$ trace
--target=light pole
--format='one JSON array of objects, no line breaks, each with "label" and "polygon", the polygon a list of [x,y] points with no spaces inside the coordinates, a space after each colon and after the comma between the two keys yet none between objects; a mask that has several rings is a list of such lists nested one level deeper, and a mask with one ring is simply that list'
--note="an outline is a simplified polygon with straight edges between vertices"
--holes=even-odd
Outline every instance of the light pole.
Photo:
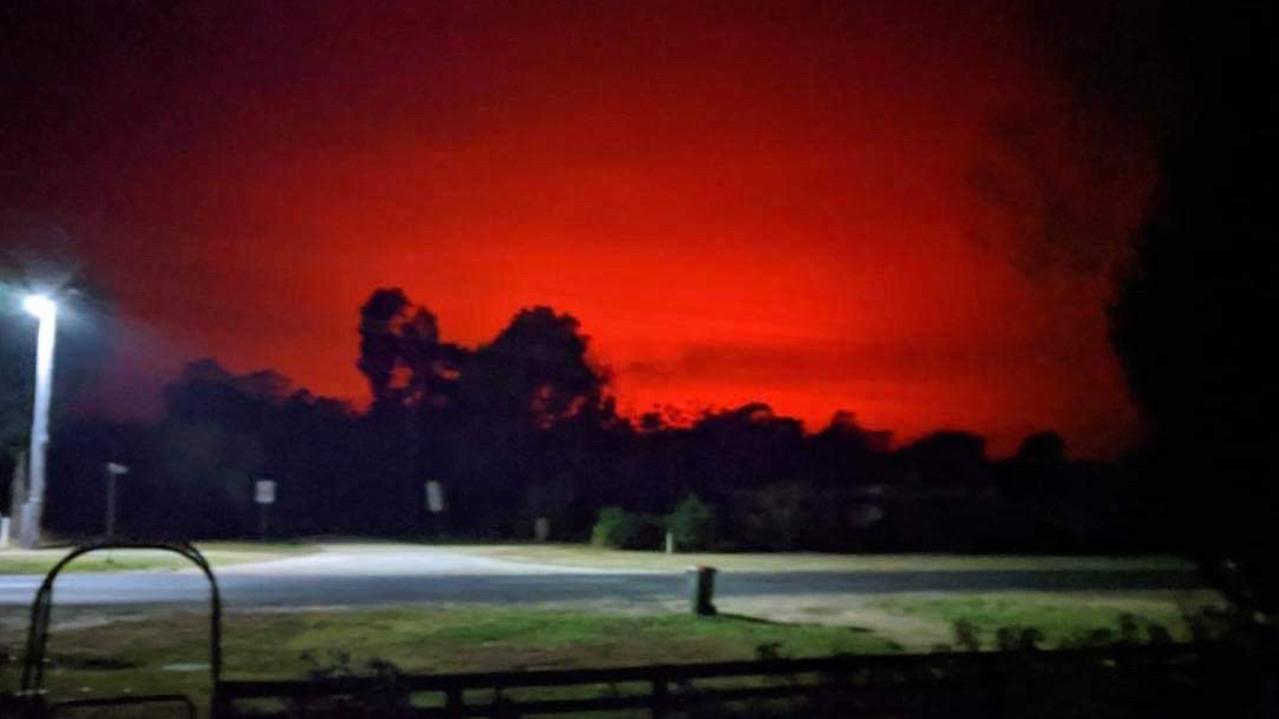
[{"label": "light pole", "polygon": [[37,341],[35,385],[28,465],[29,473],[27,499],[23,507],[19,538],[21,546],[29,549],[36,548],[40,544],[42,514],[45,489],[46,453],[48,441],[52,375],[57,313],[57,303],[45,295],[34,294],[24,297],[23,308],[39,320]]}]

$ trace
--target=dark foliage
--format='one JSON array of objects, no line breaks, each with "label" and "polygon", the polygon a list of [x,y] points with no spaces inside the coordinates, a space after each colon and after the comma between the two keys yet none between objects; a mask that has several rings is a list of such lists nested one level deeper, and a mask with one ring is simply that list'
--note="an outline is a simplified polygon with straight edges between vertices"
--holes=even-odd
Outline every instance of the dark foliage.
[{"label": "dark foliage", "polygon": [[676,506],[667,520],[667,528],[677,549],[695,551],[713,549],[716,543],[717,527],[716,515],[713,508],[703,502],[695,495],[691,495]]},{"label": "dark foliage", "polygon": [[659,522],[653,517],[628,512],[616,507],[606,507],[600,511],[598,519],[592,529],[591,542],[597,546],[621,549],[656,549],[661,542],[662,532]]},{"label": "dark foliage", "polygon": [[[360,369],[368,379],[374,400],[366,412],[292,387],[287,378],[270,371],[234,374],[210,359],[191,363],[166,390],[164,418],[147,426],[83,420],[62,424],[54,439],[49,520],[56,531],[85,536],[102,531],[105,461],[123,462],[133,469],[119,484],[119,528],[129,535],[251,536],[259,530],[252,483],[262,478],[278,481],[277,503],[270,509],[272,534],[453,535],[467,537],[529,538],[538,518],[545,518],[556,540],[585,540],[594,536],[610,546],[658,548],[668,527],[680,548],[868,550],[1029,548],[1051,550],[1107,548],[1116,536],[1111,477],[1103,466],[1070,461],[1060,438],[1050,433],[1031,436],[1013,461],[991,462],[982,438],[963,432],[941,431],[894,450],[886,433],[866,430],[844,411],[815,434],[760,403],[708,412],[686,424],[670,424],[654,414],[633,423],[617,415],[607,392],[607,374],[590,360],[588,340],[573,317],[542,306],[520,311],[492,342],[470,349],[440,340],[435,316],[394,289],[379,289],[360,310]],[[430,516],[424,503],[427,480],[441,482],[448,511]]]},{"label": "dark foliage", "polygon": [[1264,549],[1279,539],[1274,518],[1279,510],[1279,429],[1274,410],[1279,405],[1278,356],[1272,328],[1279,303],[1275,208],[1279,202],[1273,164],[1279,148],[1279,109],[1272,77],[1277,59],[1273,8],[1267,4],[1239,4],[1228,9],[1184,7],[1177,17],[1177,54],[1186,89],[1183,127],[1169,137],[1161,180],[1149,217],[1140,233],[1137,259],[1125,278],[1112,312],[1113,338],[1134,396],[1150,424],[1150,440],[1133,462],[1139,478],[1132,505],[1147,516],[1142,533],[1159,536],[1203,557],[1209,567],[1231,557],[1273,610],[1279,593],[1272,561]]}]

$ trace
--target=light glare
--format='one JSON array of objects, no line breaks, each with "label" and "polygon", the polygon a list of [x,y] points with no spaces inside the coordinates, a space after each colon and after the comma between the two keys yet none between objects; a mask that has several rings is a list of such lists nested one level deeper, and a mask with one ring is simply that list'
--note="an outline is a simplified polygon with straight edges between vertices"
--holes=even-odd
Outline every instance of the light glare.
[{"label": "light glare", "polygon": [[56,312],[56,303],[46,295],[34,294],[25,297],[23,301],[23,307],[29,313],[39,318],[43,318],[51,316]]}]

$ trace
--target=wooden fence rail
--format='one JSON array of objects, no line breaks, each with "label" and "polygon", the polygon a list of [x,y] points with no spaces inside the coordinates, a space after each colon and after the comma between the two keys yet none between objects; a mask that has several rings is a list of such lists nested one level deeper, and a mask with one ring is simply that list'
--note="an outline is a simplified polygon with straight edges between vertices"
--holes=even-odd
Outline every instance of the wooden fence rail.
[{"label": "wooden fence rail", "polygon": [[[1009,681],[1053,682],[1072,677],[1107,680],[1122,677],[1140,682],[1143,677],[1200,672],[1204,658],[1219,650],[1197,644],[1009,653],[951,653],[836,657],[588,669],[326,678],[302,681],[224,680],[219,687],[218,719],[250,717],[340,716],[352,706],[378,706],[382,711],[371,715],[401,717],[509,717],[641,709],[658,718],[700,704],[837,695],[865,706],[895,707],[931,692],[980,689],[1000,686]],[[519,696],[529,690],[575,687],[585,690],[597,686],[596,696]],[[468,694],[484,693],[482,700],[468,700]],[[729,686],[714,685],[730,679]],[[632,685],[624,692],[618,685]]]}]

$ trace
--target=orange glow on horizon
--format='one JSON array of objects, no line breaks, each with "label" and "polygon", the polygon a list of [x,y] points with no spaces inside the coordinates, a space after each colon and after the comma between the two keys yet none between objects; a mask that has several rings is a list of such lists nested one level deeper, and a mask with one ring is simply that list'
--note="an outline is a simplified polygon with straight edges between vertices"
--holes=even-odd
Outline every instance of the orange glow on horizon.
[{"label": "orange glow on horizon", "polygon": [[[692,410],[759,400],[818,429],[839,408],[904,440],[943,426],[981,431],[1005,454],[1028,432],[1055,427],[1084,455],[1114,452],[1137,423],[1107,341],[1104,315],[1115,251],[1083,273],[1058,264],[1024,267],[1016,229],[1036,205],[1002,203],[973,190],[974,170],[1008,155],[992,128],[1011,117],[1046,149],[1042,158],[1097,219],[1090,231],[1114,246],[1136,222],[1150,185],[1141,156],[1093,197],[1073,144],[1069,100],[1015,23],[993,24],[980,12],[883,3],[861,10],[730,14],[700,7],[502,10],[483,4],[445,8],[400,32],[397,17],[341,19],[357,26],[321,54],[306,32],[205,59],[170,102],[214,118],[182,138],[182,151],[146,165],[126,164],[124,195],[94,230],[111,240],[94,250],[127,315],[165,332],[184,353],[218,357],[234,368],[275,367],[314,391],[358,400],[368,393],[355,367],[357,307],[376,286],[398,286],[438,315],[444,339],[473,345],[491,338],[522,305],[547,304],[580,318],[598,361],[610,369],[621,409],[636,414],[661,404]],[[128,142],[167,142],[159,124],[139,135]],[[124,140],[102,152],[106,159],[128,155]]]}]

